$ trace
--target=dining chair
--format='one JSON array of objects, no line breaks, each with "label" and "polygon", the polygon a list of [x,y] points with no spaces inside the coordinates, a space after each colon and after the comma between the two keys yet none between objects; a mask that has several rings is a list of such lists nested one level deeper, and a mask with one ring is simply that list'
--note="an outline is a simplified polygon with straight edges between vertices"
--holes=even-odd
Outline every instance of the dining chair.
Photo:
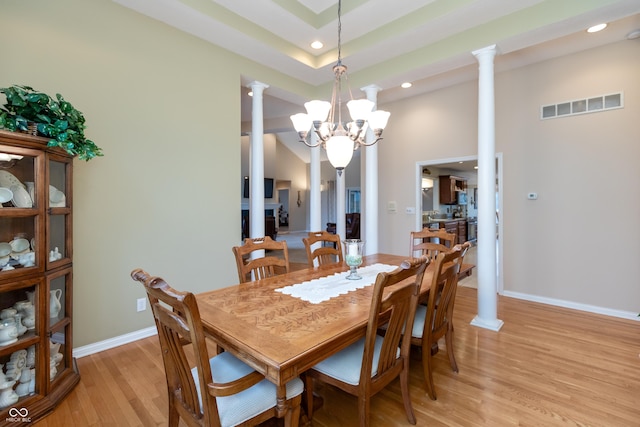
[{"label": "dining chair", "polygon": [[[340,236],[324,231],[319,231],[317,232],[309,232],[308,237],[302,239],[306,250],[308,264],[311,268],[322,265],[343,262],[343,254],[341,245]],[[313,245],[319,243],[320,247],[313,248]]]},{"label": "dining chair", "polygon": [[[407,419],[412,424],[416,424],[409,393],[409,356],[411,345],[411,336],[402,333],[406,325],[411,328],[416,310],[420,287],[427,262],[426,258],[405,260],[400,267],[389,273],[378,273],[373,287],[371,304],[365,337],[318,363],[311,369],[302,375],[305,382],[307,415],[311,420],[313,413],[313,381],[317,380],[329,384],[358,397],[359,426],[369,426],[370,398],[398,377]],[[379,335],[378,331],[380,326],[386,326],[384,336]]]},{"label": "dining chair", "polygon": [[433,354],[432,349],[437,347],[438,339],[445,337],[446,348],[452,370],[458,372],[457,363],[455,359],[453,345],[453,310],[457,288],[458,276],[465,254],[470,246],[468,242],[464,244],[454,246],[451,251],[439,253],[433,262],[432,275],[427,305],[418,305],[416,312],[411,335],[411,344],[421,348],[421,355],[424,374],[426,391],[432,400],[437,400],[432,373]]},{"label": "dining chair", "polygon": [[[233,247],[232,250],[235,256],[239,280],[242,283],[265,278],[289,272],[290,270],[288,250],[286,240],[276,241],[267,236],[256,238],[245,238],[243,245]],[[254,258],[257,254],[257,251],[263,251],[263,256]],[[280,257],[273,255],[279,253]]]},{"label": "dining chair", "polygon": [[[456,235],[452,233],[448,233],[444,228],[436,229],[423,228],[421,231],[415,231],[410,233],[410,256],[414,257],[424,255],[428,256],[432,262],[440,252],[445,252],[453,248],[456,243]],[[435,240],[436,238],[440,240],[437,243]]]},{"label": "dining chair", "polygon": [[[254,426],[276,416],[276,386],[243,362],[226,351],[210,358],[198,307],[195,297],[192,293],[175,290],[161,278],[151,276],[141,269],[134,269],[130,277],[144,285],[156,324],[165,371],[169,402],[168,426],[177,427],[181,419],[189,426]],[[286,384],[286,403],[291,409],[286,416],[291,418],[288,422],[299,419],[301,401],[304,384],[298,377]]]}]

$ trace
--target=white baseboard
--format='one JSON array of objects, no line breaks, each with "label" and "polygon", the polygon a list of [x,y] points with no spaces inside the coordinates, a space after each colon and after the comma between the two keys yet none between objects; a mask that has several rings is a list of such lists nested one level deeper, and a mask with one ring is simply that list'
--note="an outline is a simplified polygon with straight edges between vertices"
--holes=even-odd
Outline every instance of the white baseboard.
[{"label": "white baseboard", "polygon": [[638,313],[611,309],[597,306],[550,298],[510,291],[504,291],[502,295],[523,300],[567,308],[593,313],[606,315],[614,317],[639,321]]},{"label": "white baseboard", "polygon": [[79,358],[103,351],[145,338],[150,336],[157,335],[157,330],[155,326],[150,327],[112,338],[91,344],[73,349],[73,357]]}]

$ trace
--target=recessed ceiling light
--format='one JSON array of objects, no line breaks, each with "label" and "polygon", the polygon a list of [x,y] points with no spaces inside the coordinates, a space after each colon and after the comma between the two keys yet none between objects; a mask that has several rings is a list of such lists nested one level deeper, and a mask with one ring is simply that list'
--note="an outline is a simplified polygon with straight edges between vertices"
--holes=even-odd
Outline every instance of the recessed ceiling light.
[{"label": "recessed ceiling light", "polygon": [[324,46],[322,42],[320,41],[313,41],[310,46],[314,49],[320,49]]},{"label": "recessed ceiling light", "polygon": [[401,87],[407,89],[405,88],[409,88],[412,87],[412,83],[410,82],[405,82],[401,84]]},{"label": "recessed ceiling light", "polygon": [[640,38],[640,30],[634,30],[627,34],[627,39],[630,40],[636,39]]},{"label": "recessed ceiling light", "polygon": [[604,23],[600,23],[602,24],[595,25],[587,29],[588,34],[589,33],[593,33],[598,32],[606,28],[608,24]]}]

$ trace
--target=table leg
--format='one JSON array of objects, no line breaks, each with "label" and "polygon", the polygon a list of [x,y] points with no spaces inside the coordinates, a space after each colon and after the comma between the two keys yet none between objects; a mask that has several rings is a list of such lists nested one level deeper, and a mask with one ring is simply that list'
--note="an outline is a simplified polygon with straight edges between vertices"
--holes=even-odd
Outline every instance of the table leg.
[{"label": "table leg", "polygon": [[278,418],[284,418],[284,427],[298,427],[300,419],[301,394],[291,400],[290,405],[292,406],[287,406],[286,397],[286,386],[282,385],[277,387],[277,404],[276,409]]}]

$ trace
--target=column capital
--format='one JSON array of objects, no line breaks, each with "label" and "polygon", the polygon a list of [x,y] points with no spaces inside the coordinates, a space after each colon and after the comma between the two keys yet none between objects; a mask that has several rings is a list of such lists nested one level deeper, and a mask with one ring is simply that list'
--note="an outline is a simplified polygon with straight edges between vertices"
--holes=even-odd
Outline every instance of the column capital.
[{"label": "column capital", "polygon": [[477,50],[472,51],[472,54],[479,60],[483,58],[493,58],[498,52],[497,45],[494,44]]},{"label": "column capital", "polygon": [[379,86],[374,84],[372,84],[360,88],[367,96],[368,99],[375,102],[377,97],[377,93],[383,89]]},{"label": "column capital", "polygon": [[270,87],[268,86],[270,85],[261,82],[259,81],[252,81],[245,87],[250,88],[254,91],[255,91],[259,90],[262,91]]}]

